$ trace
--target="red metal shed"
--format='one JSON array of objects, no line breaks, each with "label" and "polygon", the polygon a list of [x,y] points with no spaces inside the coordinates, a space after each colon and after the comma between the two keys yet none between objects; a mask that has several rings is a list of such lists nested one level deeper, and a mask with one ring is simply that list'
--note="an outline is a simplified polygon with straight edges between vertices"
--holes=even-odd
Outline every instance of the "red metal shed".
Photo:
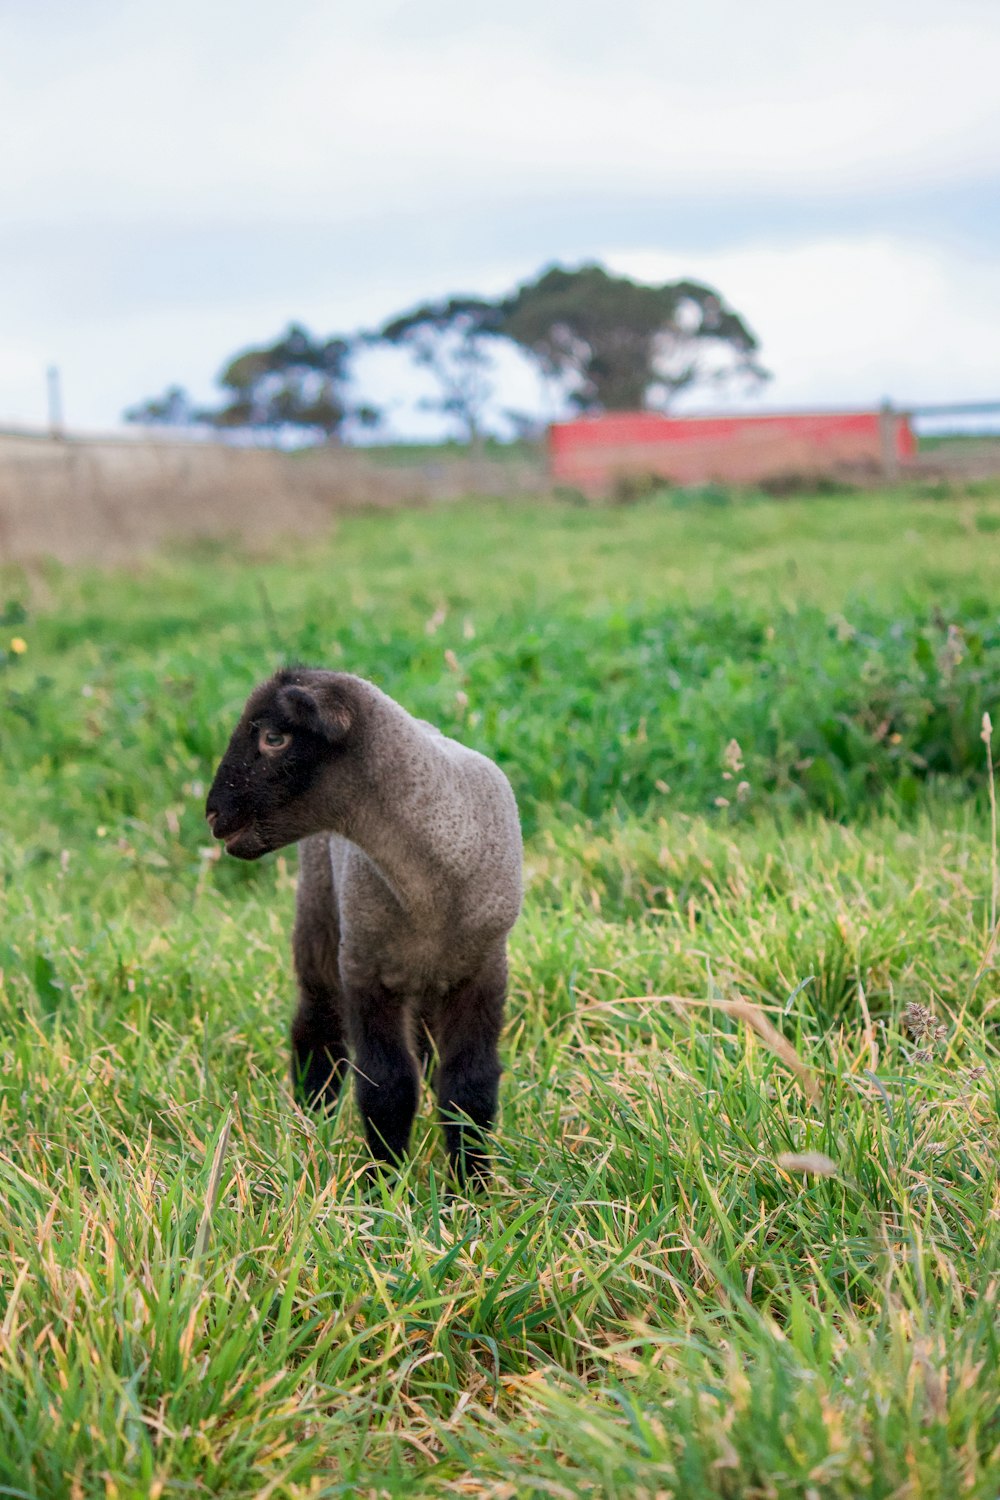
[{"label": "red metal shed", "polygon": [[893,471],[916,453],[915,439],[907,416],[885,409],[872,411],[798,413],[672,418],[653,412],[611,413],[553,424],[549,430],[549,462],[552,481],[593,493],[602,493],[627,476],[656,476],[681,485],[718,481],[746,485],[784,476]]}]

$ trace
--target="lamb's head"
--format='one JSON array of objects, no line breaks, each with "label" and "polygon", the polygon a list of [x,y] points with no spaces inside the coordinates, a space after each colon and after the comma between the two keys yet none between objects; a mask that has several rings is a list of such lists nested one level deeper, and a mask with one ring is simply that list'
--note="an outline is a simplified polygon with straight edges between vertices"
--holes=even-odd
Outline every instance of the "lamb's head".
[{"label": "lamb's head", "polygon": [[216,838],[224,841],[228,853],[249,861],[329,827],[329,799],[320,790],[331,779],[324,774],[338,763],[345,776],[332,778],[348,783],[360,733],[358,701],[345,674],[305,669],[285,669],[253,690],[217,771],[206,802],[206,817]]}]

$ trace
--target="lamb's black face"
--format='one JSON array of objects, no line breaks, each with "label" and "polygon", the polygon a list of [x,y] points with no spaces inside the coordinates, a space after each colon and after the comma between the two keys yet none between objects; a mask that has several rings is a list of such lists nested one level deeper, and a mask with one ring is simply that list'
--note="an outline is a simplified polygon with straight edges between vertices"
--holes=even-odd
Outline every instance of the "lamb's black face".
[{"label": "lamb's black face", "polygon": [[251,861],[319,830],[308,794],[322,768],[343,752],[343,743],[350,727],[350,716],[342,702],[325,685],[332,674],[281,673],[252,694],[217,771],[206,802],[206,817],[216,838],[224,841],[227,853]]},{"label": "lamb's black face", "polygon": [[241,720],[220,763],[206,803],[206,815],[215,837],[225,841],[226,852],[244,859],[255,859],[302,836],[295,821],[290,824],[282,817],[297,800],[307,793],[320,763],[316,736],[273,717]]}]

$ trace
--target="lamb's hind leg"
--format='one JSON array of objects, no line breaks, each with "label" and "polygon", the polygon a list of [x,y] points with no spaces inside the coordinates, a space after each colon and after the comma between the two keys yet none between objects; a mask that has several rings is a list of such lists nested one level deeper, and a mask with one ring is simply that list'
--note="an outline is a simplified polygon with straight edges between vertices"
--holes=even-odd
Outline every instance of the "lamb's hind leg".
[{"label": "lamb's hind leg", "polygon": [[448,1152],[455,1177],[460,1185],[470,1179],[483,1184],[491,1174],[487,1138],[496,1118],[501,1070],[498,1047],[502,1027],[507,978],[506,954],[500,951],[472,981],[451,992],[441,1004],[436,1032],[440,1061],[435,1081]]},{"label": "lamb's hind leg", "polygon": [[324,838],[304,841],[301,853],[301,870],[293,944],[299,999],[291,1030],[293,1087],[300,1102],[318,1110],[333,1111],[348,1064],[338,955],[339,935],[327,844]]}]

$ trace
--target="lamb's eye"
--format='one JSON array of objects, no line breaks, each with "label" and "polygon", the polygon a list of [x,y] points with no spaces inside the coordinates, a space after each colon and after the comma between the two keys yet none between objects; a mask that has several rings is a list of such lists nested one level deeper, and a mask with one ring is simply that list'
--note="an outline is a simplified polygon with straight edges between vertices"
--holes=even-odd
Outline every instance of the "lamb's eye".
[{"label": "lamb's eye", "polygon": [[285,749],[291,742],[291,735],[270,729],[261,729],[259,737],[259,748],[263,751],[275,752]]}]

